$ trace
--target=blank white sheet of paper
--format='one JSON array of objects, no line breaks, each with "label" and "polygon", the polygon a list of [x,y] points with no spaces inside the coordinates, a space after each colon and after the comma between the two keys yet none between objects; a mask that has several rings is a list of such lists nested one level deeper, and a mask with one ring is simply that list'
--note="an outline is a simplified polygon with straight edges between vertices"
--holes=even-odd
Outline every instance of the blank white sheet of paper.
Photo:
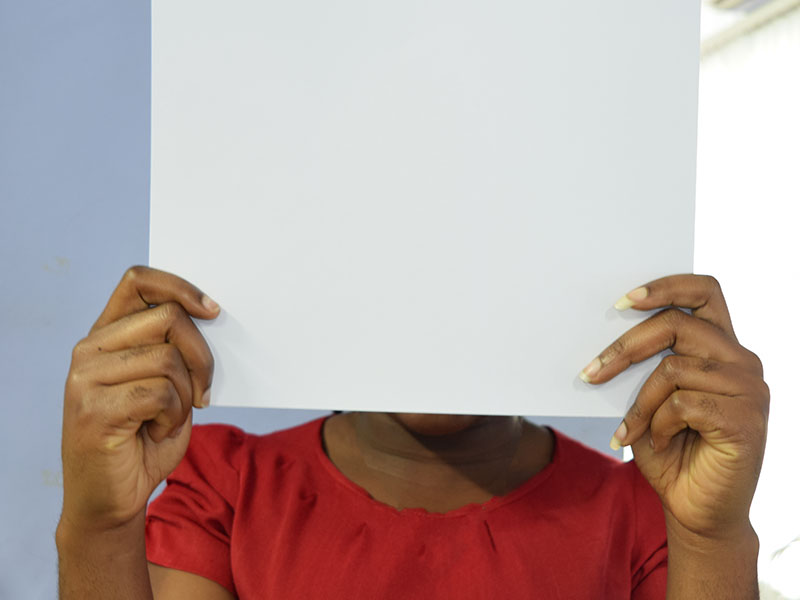
[{"label": "blank white sheet of paper", "polygon": [[579,0],[545,2],[444,0],[377,1],[172,0],[152,3],[152,143],[150,264],[188,278],[221,304],[224,312],[214,324],[200,324],[217,361],[211,402],[222,405],[405,412],[563,416],[621,416],[658,358],[640,363],[607,384],[589,387],[576,376],[594,356],[647,314],[618,314],[610,307],[620,295],[654,278],[692,269],[699,20],[697,0]]}]

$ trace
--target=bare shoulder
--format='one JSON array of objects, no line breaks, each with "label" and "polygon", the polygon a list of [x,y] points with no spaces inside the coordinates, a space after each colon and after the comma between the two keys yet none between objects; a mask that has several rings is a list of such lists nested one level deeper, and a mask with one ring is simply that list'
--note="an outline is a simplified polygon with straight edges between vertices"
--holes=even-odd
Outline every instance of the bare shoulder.
[{"label": "bare shoulder", "polygon": [[220,584],[204,577],[191,573],[161,566],[153,563],[148,563],[148,567],[154,600],[182,600],[186,598],[193,598],[197,600],[236,600],[235,596]]}]

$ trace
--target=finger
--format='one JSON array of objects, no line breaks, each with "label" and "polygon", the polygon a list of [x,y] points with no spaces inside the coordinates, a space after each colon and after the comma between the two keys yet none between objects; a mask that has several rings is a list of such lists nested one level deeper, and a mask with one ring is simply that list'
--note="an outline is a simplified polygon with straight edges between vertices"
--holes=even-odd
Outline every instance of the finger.
[{"label": "finger", "polygon": [[675,353],[723,362],[747,364],[754,371],[758,371],[758,366],[754,361],[751,366],[752,354],[745,350],[719,328],[706,321],[690,316],[678,309],[674,308],[662,311],[630,329],[604,350],[584,368],[579,377],[587,382],[596,384],[608,381],[634,363],[638,363],[670,347]]},{"label": "finger", "polygon": [[173,274],[142,266],[134,266],[127,270],[114,292],[104,310],[92,328],[92,332],[109,324],[129,314],[144,310],[152,306],[169,302],[175,302],[181,305],[187,313],[197,318],[208,319],[215,318],[219,312],[219,307],[213,300],[192,284]]},{"label": "finger", "polygon": [[117,432],[108,442],[109,449],[129,441],[132,430],[137,430],[144,425],[153,441],[160,442],[174,432],[185,422],[190,410],[185,410],[181,402],[177,391],[170,380],[164,377],[156,377],[123,383],[106,389],[103,411],[107,414],[104,419],[94,421],[107,423],[116,426]]},{"label": "finger", "polygon": [[729,312],[719,283],[714,277],[702,275],[683,274],[665,277],[650,282],[627,293],[615,303],[615,308],[622,310],[633,308],[637,310],[649,310],[671,306],[691,309],[693,315],[715,325],[735,339],[735,335]]},{"label": "finger", "polygon": [[635,443],[651,426],[651,419],[665,401],[679,390],[691,390],[729,397],[734,397],[746,394],[760,387],[762,381],[757,376],[734,365],[693,357],[673,355],[664,358],[642,386],[633,404],[628,410],[624,419],[626,430],[624,437],[618,437],[617,441],[626,445]]},{"label": "finger", "polygon": [[657,452],[662,451],[668,447],[673,437],[686,429],[691,429],[701,434],[704,439],[717,445],[737,441],[755,434],[757,429],[766,427],[766,419],[761,419],[754,403],[739,402],[727,396],[704,391],[688,390],[679,390],[670,395],[654,414],[650,426],[651,447]]},{"label": "finger", "polygon": [[204,338],[180,304],[169,302],[138,313],[124,317],[98,330],[80,343],[82,351],[95,353],[120,351],[131,347],[151,345],[167,342],[176,346],[181,355],[192,382],[192,403],[198,407],[208,406],[214,361],[210,350]]},{"label": "finger", "polygon": [[177,346],[169,343],[162,343],[135,347],[113,352],[100,352],[83,366],[77,367],[75,375],[106,386],[111,386],[137,380],[158,377],[165,377],[169,379],[178,393],[185,410],[189,410],[193,401],[193,389],[191,377]]}]

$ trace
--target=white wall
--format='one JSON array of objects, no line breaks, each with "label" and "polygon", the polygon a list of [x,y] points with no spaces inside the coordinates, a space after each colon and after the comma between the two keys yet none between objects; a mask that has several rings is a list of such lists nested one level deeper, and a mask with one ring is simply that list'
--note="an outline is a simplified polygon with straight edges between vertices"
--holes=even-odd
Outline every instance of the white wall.
[{"label": "white wall", "polygon": [[800,598],[800,552],[787,552],[771,565],[770,555],[800,535],[800,447],[797,429],[800,422],[800,395],[796,379],[800,373],[800,196],[800,9],[738,40],[704,59],[701,65],[700,92],[695,271],[715,274],[724,287],[739,341],[762,357],[772,398],[767,451],[751,517],[761,541],[760,576],[787,597]]}]

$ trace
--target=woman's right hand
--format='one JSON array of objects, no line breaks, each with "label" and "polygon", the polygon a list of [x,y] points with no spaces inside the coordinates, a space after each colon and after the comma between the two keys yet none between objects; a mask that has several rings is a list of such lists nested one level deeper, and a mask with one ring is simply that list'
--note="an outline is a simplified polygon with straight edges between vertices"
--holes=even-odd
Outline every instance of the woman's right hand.
[{"label": "woman's right hand", "polygon": [[213,319],[219,314],[219,307],[193,285],[174,275],[146,267],[133,267],[126,272],[88,336],[75,346],[65,391],[62,440],[64,495],[62,525],[85,531],[109,530],[125,524],[142,513],[153,490],[177,466],[188,446],[191,430],[191,408],[208,406],[213,369],[213,358],[206,342],[190,318]]}]

